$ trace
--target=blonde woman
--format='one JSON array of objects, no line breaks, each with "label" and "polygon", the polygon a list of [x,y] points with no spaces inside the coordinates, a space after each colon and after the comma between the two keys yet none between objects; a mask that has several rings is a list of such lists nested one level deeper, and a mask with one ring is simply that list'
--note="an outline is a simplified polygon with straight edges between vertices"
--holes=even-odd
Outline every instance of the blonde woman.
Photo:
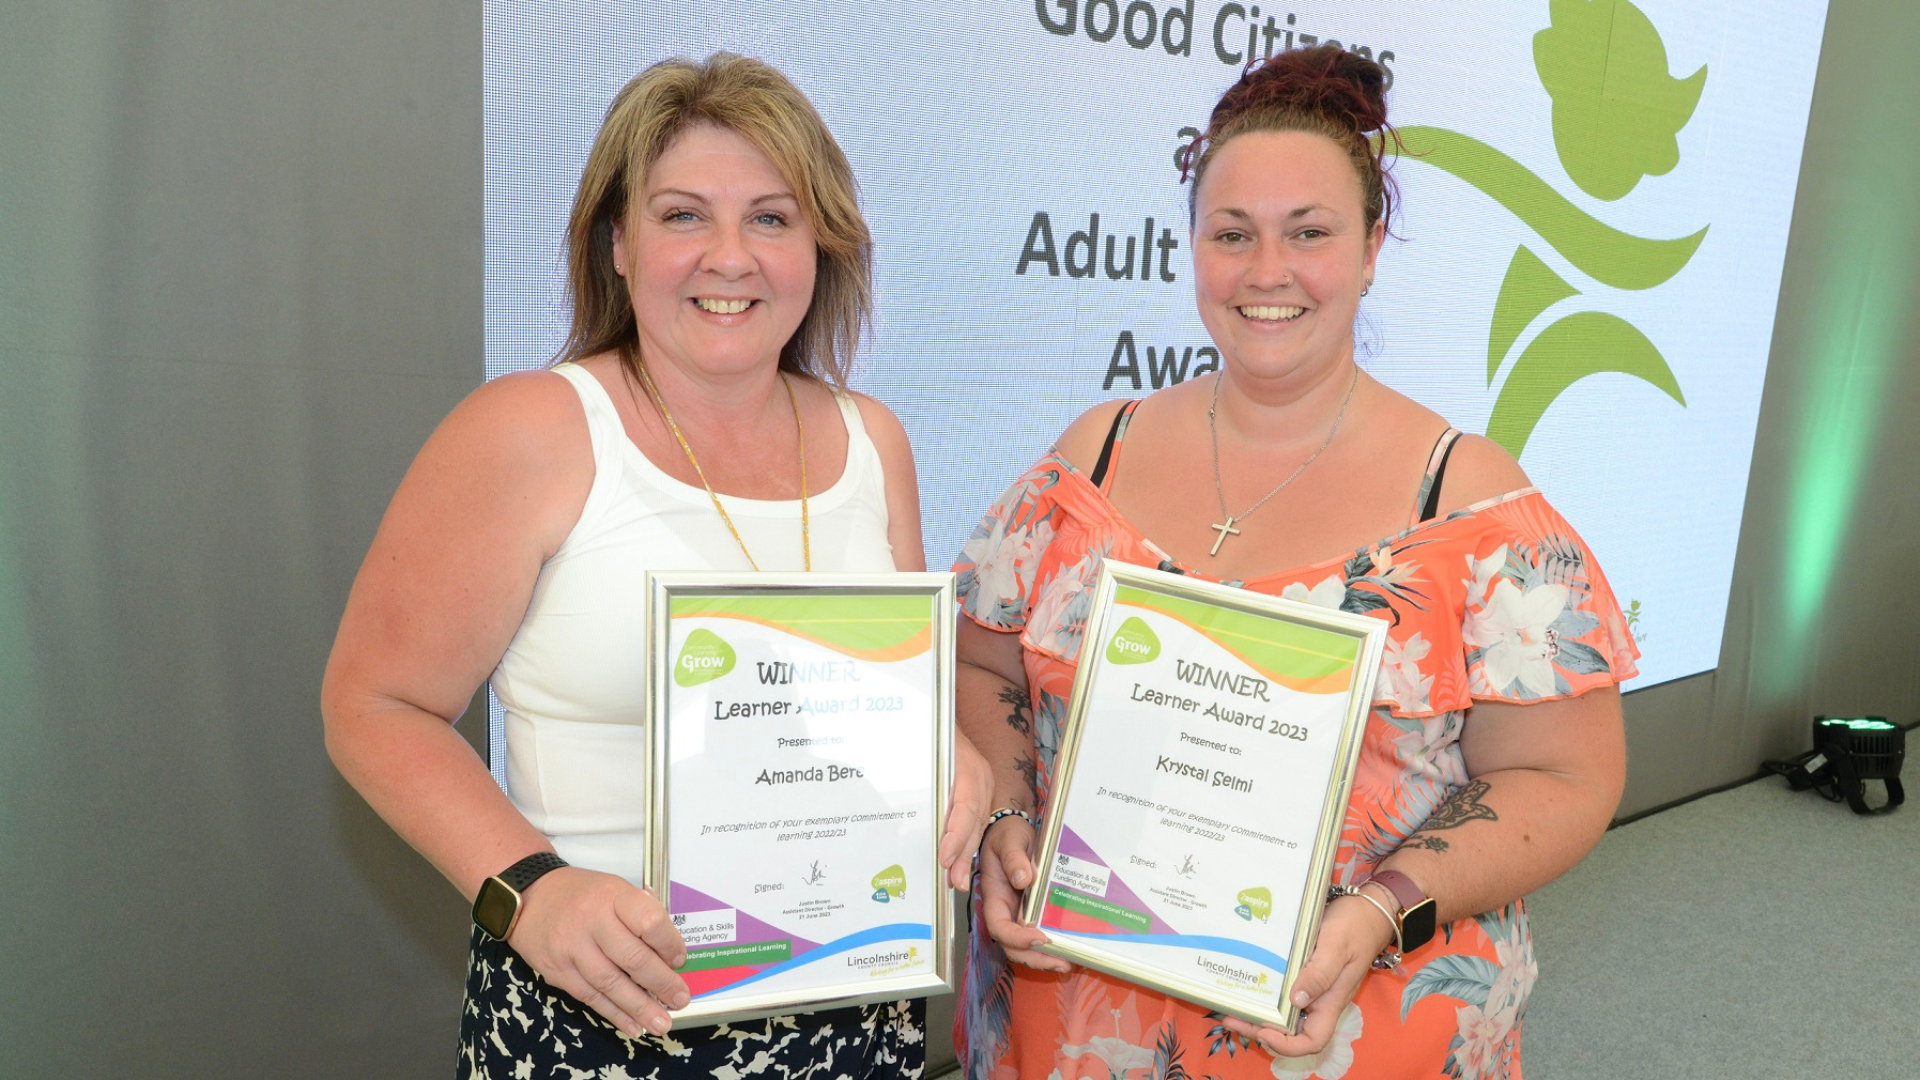
[{"label": "blonde woman", "polygon": [[[901,1002],[669,1033],[672,1010],[687,1004],[683,943],[655,897],[635,886],[643,864],[642,584],[646,570],[923,570],[913,458],[902,425],[879,401],[846,390],[846,374],[870,306],[870,245],[847,160],[809,103],[785,77],[759,61],[719,53],[704,63],[670,60],[640,74],[612,102],[583,173],[565,238],[573,325],[560,363],[550,370],[501,377],[476,390],[431,436],[396,493],[353,588],[328,669],[322,700],[329,750],[347,780],[470,900],[493,874],[525,881],[522,911],[502,940],[476,926],[461,1034],[460,1076],[598,1075],[616,1064],[634,1075],[708,1076],[731,1067],[819,1076],[918,1075],[925,1051],[920,1003]],[[963,745],[940,855],[958,886],[977,845],[990,778],[979,756]],[[507,794],[450,724],[488,678],[507,711]]]}]

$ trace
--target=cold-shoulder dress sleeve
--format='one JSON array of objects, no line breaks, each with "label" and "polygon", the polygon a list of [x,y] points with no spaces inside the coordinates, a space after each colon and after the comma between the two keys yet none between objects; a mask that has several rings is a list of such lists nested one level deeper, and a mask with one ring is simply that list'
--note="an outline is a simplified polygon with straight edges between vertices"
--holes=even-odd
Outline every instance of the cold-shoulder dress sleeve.
[{"label": "cold-shoulder dress sleeve", "polygon": [[1402,717],[1425,717],[1468,709],[1474,701],[1531,703],[1571,697],[1634,677],[1639,653],[1607,579],[1580,536],[1539,492],[1529,489],[1473,506],[1352,557],[1341,579],[1288,585],[1281,594],[1310,600],[1337,595],[1346,610],[1377,611],[1392,623],[1375,701]]},{"label": "cold-shoulder dress sleeve", "polygon": [[1538,494],[1493,505],[1485,515],[1488,528],[1464,559],[1464,616],[1462,622],[1462,660],[1469,692],[1474,699],[1518,703],[1565,698],[1633,677],[1639,652],[1605,576],[1574,529]]},{"label": "cold-shoulder dress sleeve", "polygon": [[961,612],[986,628],[1005,633],[1024,630],[1041,561],[1054,537],[1061,512],[1056,493],[1069,468],[1056,454],[1049,454],[1014,482],[985,513],[954,564]]}]

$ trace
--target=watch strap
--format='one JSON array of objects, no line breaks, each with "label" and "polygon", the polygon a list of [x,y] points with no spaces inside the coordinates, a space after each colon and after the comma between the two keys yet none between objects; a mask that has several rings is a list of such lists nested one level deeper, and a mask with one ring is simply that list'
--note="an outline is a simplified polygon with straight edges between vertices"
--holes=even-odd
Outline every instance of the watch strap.
[{"label": "watch strap", "polygon": [[550,871],[569,865],[553,852],[538,852],[520,860],[502,872],[483,880],[474,901],[472,912],[474,924],[490,937],[503,942],[508,939],[519,919],[523,901],[522,892]]},{"label": "watch strap", "polygon": [[1430,896],[1406,875],[1395,870],[1380,870],[1371,875],[1368,880],[1381,886],[1391,893],[1400,909],[1397,916],[1400,932],[1400,952],[1411,952],[1426,944],[1434,935],[1436,905]]},{"label": "watch strap", "polygon": [[556,854],[549,852],[538,852],[527,856],[496,876],[516,893],[521,893],[533,883],[550,871],[570,865]]},{"label": "watch strap", "polygon": [[1391,870],[1379,870],[1366,879],[1380,884],[1392,894],[1399,905],[1402,913],[1413,908],[1427,897],[1424,891],[1403,873]]}]

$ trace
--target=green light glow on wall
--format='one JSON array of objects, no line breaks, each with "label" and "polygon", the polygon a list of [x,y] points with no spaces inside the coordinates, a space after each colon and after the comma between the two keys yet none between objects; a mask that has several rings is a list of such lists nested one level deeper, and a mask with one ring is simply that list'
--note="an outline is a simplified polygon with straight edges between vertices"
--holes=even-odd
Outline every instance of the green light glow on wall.
[{"label": "green light glow on wall", "polygon": [[1914,199],[1888,196],[1884,188],[1894,177],[1911,176],[1912,140],[1885,140],[1885,129],[1913,130],[1898,117],[1862,115],[1843,141],[1850,144],[1832,197],[1803,204],[1795,214],[1812,216],[1820,250],[1809,262],[1812,289],[1800,347],[1809,357],[1797,391],[1801,425],[1791,462],[1784,574],[1785,644],[1797,654],[1816,631],[1828,587],[1855,522],[1861,484],[1882,424],[1914,279]]}]

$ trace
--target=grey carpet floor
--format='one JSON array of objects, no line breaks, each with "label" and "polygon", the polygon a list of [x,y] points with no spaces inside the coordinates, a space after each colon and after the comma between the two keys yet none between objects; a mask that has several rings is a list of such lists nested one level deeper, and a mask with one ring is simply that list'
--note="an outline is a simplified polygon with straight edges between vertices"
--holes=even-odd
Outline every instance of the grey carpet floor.
[{"label": "grey carpet floor", "polygon": [[[1865,818],[1771,777],[1669,810],[1611,831],[1585,861],[1529,899],[1541,972],[1524,1029],[1523,1060],[1528,1080],[1823,1077],[1898,1080],[1920,1077],[1920,803],[1884,817]],[[1882,801],[1874,782],[1868,802]]]}]

